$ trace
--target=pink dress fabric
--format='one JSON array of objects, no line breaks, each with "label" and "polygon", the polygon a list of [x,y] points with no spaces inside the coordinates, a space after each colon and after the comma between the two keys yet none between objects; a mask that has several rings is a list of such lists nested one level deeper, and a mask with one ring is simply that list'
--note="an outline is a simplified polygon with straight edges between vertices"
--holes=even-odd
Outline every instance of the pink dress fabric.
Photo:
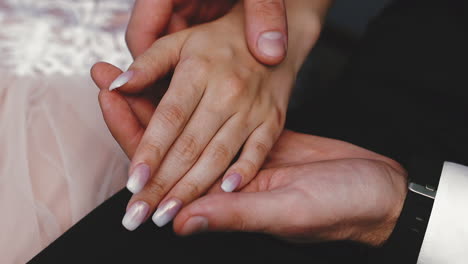
[{"label": "pink dress fabric", "polygon": [[127,176],[128,160],[108,131],[102,118],[97,99],[98,91],[89,76],[89,69],[94,62],[104,60],[125,68],[132,61],[125,47],[123,36],[131,8],[131,0],[0,0],[0,78],[0,264],[25,263],[93,209],[124,186]]}]

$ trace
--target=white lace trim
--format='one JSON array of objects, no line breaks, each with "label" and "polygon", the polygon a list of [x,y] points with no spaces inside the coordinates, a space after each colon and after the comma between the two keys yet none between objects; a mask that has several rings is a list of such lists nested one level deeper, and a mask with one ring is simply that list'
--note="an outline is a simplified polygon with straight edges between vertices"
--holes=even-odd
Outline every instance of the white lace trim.
[{"label": "white lace trim", "polygon": [[106,61],[122,68],[127,67],[131,62],[131,57],[128,53],[124,39],[124,33],[133,1],[129,0],[0,0],[0,70],[5,70],[21,76],[43,74],[43,75],[58,74],[70,75],[88,73],[91,66],[98,61]]}]

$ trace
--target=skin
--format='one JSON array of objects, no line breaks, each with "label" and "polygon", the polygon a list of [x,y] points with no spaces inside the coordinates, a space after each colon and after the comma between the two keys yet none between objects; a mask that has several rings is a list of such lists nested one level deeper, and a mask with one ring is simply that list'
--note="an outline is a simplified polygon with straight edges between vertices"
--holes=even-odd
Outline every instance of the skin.
[{"label": "skin", "polygon": [[[384,243],[393,229],[401,210],[406,193],[406,173],[396,161],[345,142],[288,131],[284,131],[270,152],[268,158],[255,178],[244,186],[236,193],[223,193],[219,188],[220,180],[210,186],[205,196],[186,205],[176,217],[174,221],[174,229],[178,234],[187,235],[202,231],[212,231],[231,230],[257,232],[265,232],[291,241],[310,242],[332,240],[352,240],[376,246]],[[158,94],[153,92],[164,88],[147,89],[141,94],[127,94],[110,92],[106,89],[112,81],[122,71],[110,65],[100,63],[92,69],[94,80],[101,89],[99,98],[104,117],[109,128],[131,159],[135,154],[156,110]],[[164,87],[167,85],[163,79],[153,85]]]},{"label": "skin", "polygon": [[[127,30],[126,38],[128,46],[132,54],[135,58],[144,53],[156,40],[165,35],[177,32],[194,26],[203,23],[210,22],[225,15],[239,1],[235,0],[136,0]],[[286,42],[288,36],[285,6],[283,0],[244,0],[245,22],[245,36],[249,48],[253,55],[259,62],[270,65],[278,65],[286,56],[286,45],[284,52],[277,56],[270,56],[264,53],[257,45],[259,37],[261,33],[274,31],[282,33]]]},{"label": "skin", "polygon": [[[92,76],[101,89],[100,102],[106,122],[115,138],[132,158],[130,173],[141,163],[150,165],[152,177],[142,191],[133,196],[129,205],[137,201],[144,201],[149,204],[152,213],[161,202],[176,198],[186,205],[206,192],[224,172],[225,177],[238,172],[242,177],[239,189],[249,183],[261,167],[266,157],[281,133],[290,92],[295,76],[309,51],[317,39],[325,12],[328,7],[329,1],[297,1],[288,2],[288,12],[296,13],[290,21],[302,26],[290,31],[290,37],[295,43],[294,48],[281,65],[271,68],[259,63],[249,52],[244,37],[244,12],[241,4],[233,8],[228,15],[216,21],[177,32],[158,40],[144,53],[137,58],[130,68],[134,73],[134,78],[118,90],[122,93],[106,91],[108,84],[122,72],[111,65],[101,63],[92,68]],[[109,101],[116,98],[128,111],[116,115],[107,115],[107,111],[120,112],[110,106]],[[173,71],[172,79],[159,104],[154,104],[154,91],[163,93]],[[147,114],[137,120],[132,112],[141,109],[153,114]],[[230,167],[231,161],[240,150],[240,158]],[[137,144],[136,150],[127,146],[131,144]],[[119,128],[123,123],[127,124],[123,129]],[[303,35],[311,36],[305,41]]]},{"label": "skin", "polygon": [[[234,231],[265,232],[293,242],[311,242],[335,240],[351,240],[375,246],[381,245],[388,239],[400,214],[406,193],[406,172],[398,163],[391,159],[348,143],[336,140],[288,131],[284,131],[270,153],[267,160],[254,180],[237,193],[223,193],[219,188],[219,180],[204,196],[184,207],[174,220],[174,230],[182,236],[204,231]],[[136,107],[132,108],[128,105],[135,105],[133,98],[127,97],[101,89],[100,96],[104,117],[112,130],[129,139],[133,138],[134,132],[126,128],[136,125],[145,127],[148,123],[148,117],[155,111],[149,107]],[[137,147],[138,142],[129,140],[123,149],[131,155]],[[108,78],[97,78],[96,81],[105,85]],[[104,73],[98,76],[118,74],[117,70]],[[200,226],[196,220],[200,218],[208,224]]]},{"label": "skin", "polygon": [[[187,235],[202,231],[236,231],[268,233],[290,241],[299,242],[309,242],[343,240],[350,240],[374,246],[378,246],[384,243],[390,235],[400,214],[406,194],[406,171],[396,162],[386,157],[345,142],[326,138],[292,132],[285,130],[270,154],[268,160],[254,180],[237,193],[222,193],[215,188],[207,195],[195,201],[183,209],[174,220],[174,230],[181,235]],[[206,225],[200,226],[194,220],[204,219]]]}]

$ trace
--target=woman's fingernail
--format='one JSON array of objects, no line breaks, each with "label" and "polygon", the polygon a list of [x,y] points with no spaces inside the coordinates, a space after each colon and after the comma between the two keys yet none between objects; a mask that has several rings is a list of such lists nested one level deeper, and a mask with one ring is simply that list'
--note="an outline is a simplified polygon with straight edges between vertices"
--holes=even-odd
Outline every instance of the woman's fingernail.
[{"label": "woman's fingernail", "polygon": [[134,72],[132,71],[128,71],[119,75],[111,84],[109,88],[109,92],[113,90],[121,87],[127,83],[133,78]]},{"label": "woman's fingernail", "polygon": [[189,235],[205,231],[208,229],[208,221],[205,217],[199,216],[194,216],[196,217],[191,217],[185,224],[182,230],[182,235]]},{"label": "woman's fingernail", "polygon": [[261,34],[258,40],[257,45],[260,51],[264,53],[266,55],[272,57],[279,57],[284,55],[286,51],[285,39],[284,35],[280,32],[276,31],[268,31],[270,32],[265,32]]},{"label": "woman's fingernail", "polygon": [[135,168],[129,178],[126,186],[129,191],[135,194],[141,191],[146,184],[150,177],[150,168],[148,165],[144,164],[140,164],[135,167]]},{"label": "woman's fingernail", "polygon": [[225,178],[222,183],[221,187],[223,191],[228,192],[232,192],[237,188],[238,188],[242,180],[242,176],[240,174],[236,173]]},{"label": "woman's fingernail", "polygon": [[157,209],[152,218],[153,222],[159,227],[162,227],[171,221],[176,215],[181,208],[182,206],[182,201],[178,200],[178,199],[173,198],[165,202]]},{"label": "woman's fingernail", "polygon": [[127,229],[130,231],[132,231],[139,227],[145,218],[148,213],[149,209],[149,205],[145,202],[141,201],[138,201],[132,204],[132,205],[127,211],[122,221],[122,225]]}]

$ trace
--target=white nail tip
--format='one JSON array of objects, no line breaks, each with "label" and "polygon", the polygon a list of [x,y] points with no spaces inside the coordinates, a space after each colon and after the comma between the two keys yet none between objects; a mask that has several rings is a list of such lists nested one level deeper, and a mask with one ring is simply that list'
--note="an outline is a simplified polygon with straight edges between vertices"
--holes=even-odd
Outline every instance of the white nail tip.
[{"label": "white nail tip", "polygon": [[109,92],[113,90],[121,87],[127,83],[131,80],[134,74],[133,71],[127,71],[118,76],[111,84],[109,88]]},{"label": "white nail tip", "polygon": [[139,183],[137,179],[134,178],[136,177],[130,177],[127,183],[126,187],[131,193],[135,194],[140,192],[143,188],[144,187],[140,184]]},{"label": "white nail tip", "polygon": [[150,177],[150,169],[148,165],[144,164],[140,164],[135,168],[133,172],[130,176],[127,182],[126,186],[129,191],[135,194],[140,192],[143,189]]},{"label": "white nail tip", "polygon": [[227,177],[222,183],[221,188],[224,192],[232,192],[240,185],[242,178],[239,174],[236,173]]},{"label": "white nail tip", "polygon": [[157,209],[152,218],[153,222],[159,227],[163,227],[173,219],[181,208],[183,203],[179,200],[175,199],[171,199],[166,202],[160,207]]},{"label": "white nail tip", "polygon": [[128,210],[125,215],[122,221],[122,225],[129,231],[133,231],[140,226],[143,221],[148,213],[149,209],[149,205],[145,202],[139,201],[140,202],[135,202]]}]

